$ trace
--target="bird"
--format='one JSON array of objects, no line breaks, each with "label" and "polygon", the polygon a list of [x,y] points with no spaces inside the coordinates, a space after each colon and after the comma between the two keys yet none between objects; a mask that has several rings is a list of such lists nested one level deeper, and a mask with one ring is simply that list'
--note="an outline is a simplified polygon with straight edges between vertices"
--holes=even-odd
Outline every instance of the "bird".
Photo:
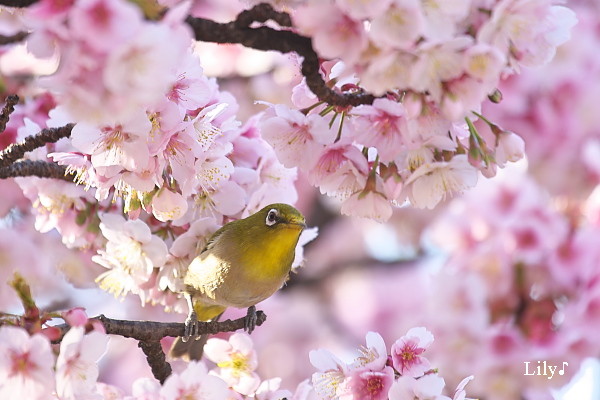
[{"label": "bird", "polygon": [[185,321],[185,336],[177,338],[170,350],[170,357],[192,360],[201,360],[204,345],[208,335],[198,335],[198,321],[208,321],[217,320],[227,307],[248,308],[245,327],[250,334],[256,322],[256,304],[271,296],[284,285],[288,278],[295,256],[295,250],[301,233],[306,227],[305,217],[293,206],[281,203],[275,203],[267,206],[247,217],[227,223],[212,235],[203,249],[190,263],[183,278],[184,288],[182,292],[188,306],[188,315]]}]

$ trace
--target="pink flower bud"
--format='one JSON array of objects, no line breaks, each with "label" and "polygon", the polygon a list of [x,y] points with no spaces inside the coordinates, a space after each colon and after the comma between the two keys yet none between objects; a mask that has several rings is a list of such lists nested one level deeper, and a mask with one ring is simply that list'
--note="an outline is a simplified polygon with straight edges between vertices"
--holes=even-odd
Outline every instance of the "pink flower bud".
[{"label": "pink flower bud", "polygon": [[62,313],[62,317],[65,321],[65,322],[71,326],[84,326],[88,323],[88,318],[84,308],[77,307]]},{"label": "pink flower bud", "polygon": [[48,340],[53,341],[59,340],[61,336],[61,330],[57,327],[49,327],[41,330],[41,334],[48,338]]},{"label": "pink flower bud", "polygon": [[181,217],[187,212],[188,206],[187,202],[183,196],[177,192],[173,192],[167,189],[165,189],[160,191],[153,199],[152,204],[152,214],[160,221],[165,222],[171,220],[175,220]]}]

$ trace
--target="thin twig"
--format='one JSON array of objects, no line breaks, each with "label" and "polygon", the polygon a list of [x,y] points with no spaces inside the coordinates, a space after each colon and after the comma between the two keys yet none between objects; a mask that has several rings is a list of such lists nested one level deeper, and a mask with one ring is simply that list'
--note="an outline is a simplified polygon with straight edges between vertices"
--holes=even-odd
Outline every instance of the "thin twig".
[{"label": "thin twig", "polygon": [[[283,53],[295,52],[303,58],[301,70],[311,91],[321,100],[330,104],[344,107],[349,106],[356,106],[362,104],[371,104],[375,98],[371,93],[350,93],[342,94],[328,87],[320,74],[320,65],[318,56],[313,48],[311,39],[287,30],[277,30],[264,26],[253,28],[243,27],[247,22],[246,16],[241,22],[218,23],[208,19],[188,17],[186,21],[192,29],[196,39],[200,41],[220,43],[240,44],[246,47],[267,51],[274,50]],[[267,18],[264,14],[265,10],[261,10],[261,18]],[[270,19],[275,19],[277,15],[273,15]]]},{"label": "thin twig", "polygon": [[43,146],[49,143],[54,143],[62,138],[69,137],[75,124],[68,124],[64,126],[56,128],[48,128],[41,130],[38,134],[27,137],[20,143],[12,144],[2,151],[0,153],[0,168],[5,167],[24,156],[24,154],[35,149]]},{"label": "thin twig", "polygon": [[25,160],[23,161],[16,162],[0,169],[0,179],[5,179],[9,178],[35,176],[41,178],[48,178],[64,180],[71,182],[74,182],[75,176],[66,172],[66,166],[56,164],[56,163],[39,160]]},{"label": "thin twig", "polygon": [[0,113],[0,133],[4,132],[4,131],[9,120],[10,116],[14,111],[14,107],[19,103],[19,97],[15,94],[9,95],[6,99],[5,105]]},{"label": "thin twig", "polygon": [[161,345],[159,341],[139,341],[138,345],[142,350],[146,356],[149,365],[155,378],[163,385],[165,381],[173,371],[170,365],[167,361]]}]

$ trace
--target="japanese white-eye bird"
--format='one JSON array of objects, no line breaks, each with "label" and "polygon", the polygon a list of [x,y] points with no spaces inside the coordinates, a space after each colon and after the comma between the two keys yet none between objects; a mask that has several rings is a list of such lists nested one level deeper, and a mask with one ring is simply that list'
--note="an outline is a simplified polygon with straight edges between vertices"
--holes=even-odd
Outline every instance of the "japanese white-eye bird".
[{"label": "japanese white-eye bird", "polygon": [[200,254],[193,259],[188,268],[183,280],[185,288],[183,293],[188,305],[189,313],[186,322],[185,337],[178,338],[171,349],[170,356],[196,360],[201,358],[206,335],[197,336],[197,322],[217,319],[227,307],[248,308],[247,329],[251,331],[256,321],[255,305],[269,297],[282,287],[288,278],[295,255],[295,250],[301,233],[306,226],[304,216],[296,209],[290,205],[278,203],[269,205],[257,212],[245,218],[227,223],[213,234]]}]

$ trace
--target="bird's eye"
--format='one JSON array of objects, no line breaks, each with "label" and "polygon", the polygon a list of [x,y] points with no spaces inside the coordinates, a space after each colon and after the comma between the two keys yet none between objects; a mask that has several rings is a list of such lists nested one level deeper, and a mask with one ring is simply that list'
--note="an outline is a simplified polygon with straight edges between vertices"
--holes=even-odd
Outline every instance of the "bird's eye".
[{"label": "bird's eye", "polygon": [[274,225],[277,221],[278,217],[278,213],[276,209],[270,209],[267,215],[266,220],[266,225],[269,226],[270,226]]}]

